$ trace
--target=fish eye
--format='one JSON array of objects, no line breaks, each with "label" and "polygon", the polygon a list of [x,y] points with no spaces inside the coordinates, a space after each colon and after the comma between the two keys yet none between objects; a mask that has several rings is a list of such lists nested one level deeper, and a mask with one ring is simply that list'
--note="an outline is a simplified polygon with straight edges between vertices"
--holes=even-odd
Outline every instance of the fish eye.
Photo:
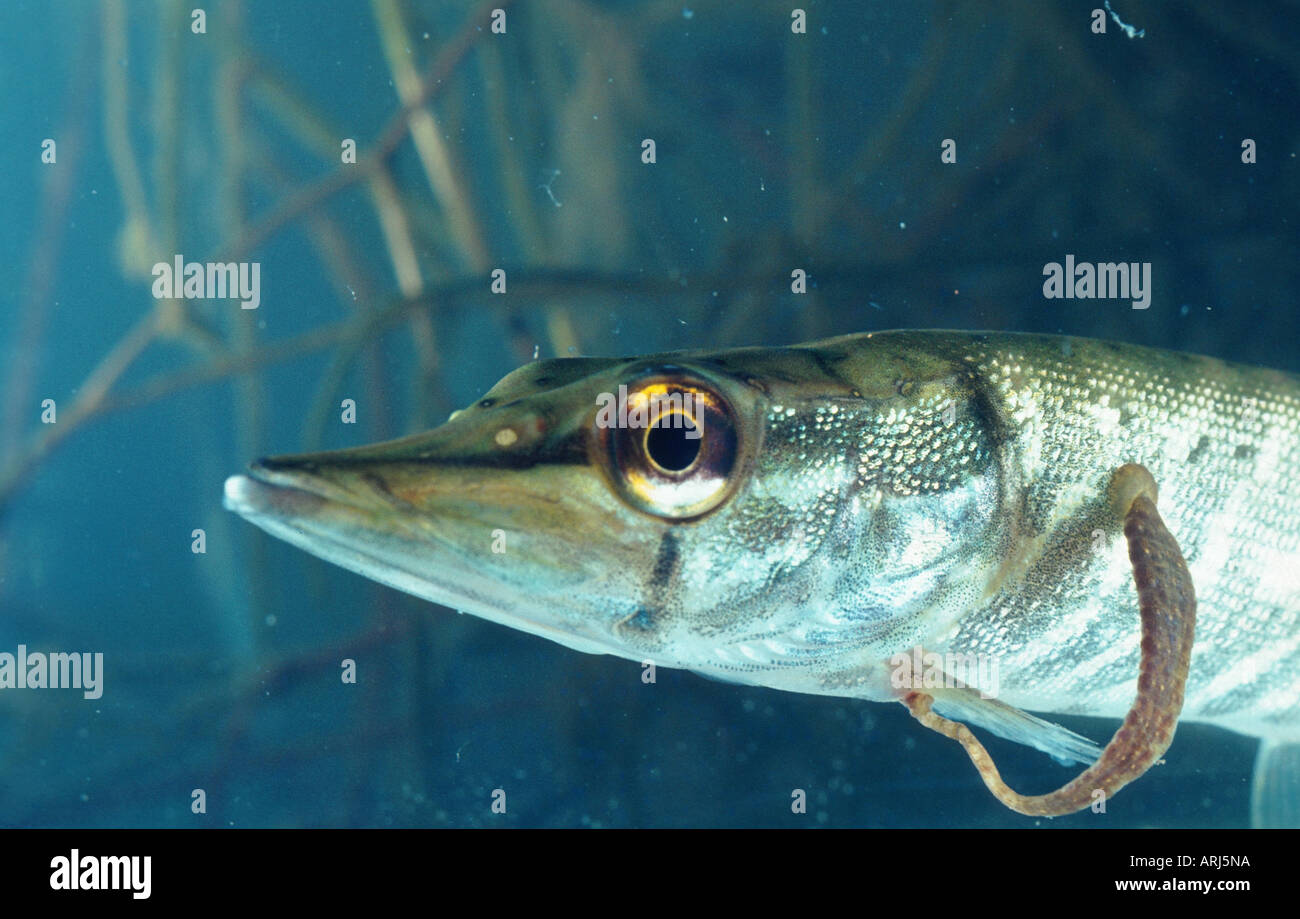
[{"label": "fish eye", "polygon": [[657,373],[630,382],[597,413],[596,426],[605,468],[614,488],[630,505],[655,516],[677,520],[701,516],[719,506],[731,492],[739,444],[734,411],[725,398],[712,386],[691,375]]},{"label": "fish eye", "polygon": [[684,412],[671,412],[659,415],[646,430],[644,449],[649,461],[665,472],[681,472],[689,468],[699,456],[701,433],[690,416]]}]

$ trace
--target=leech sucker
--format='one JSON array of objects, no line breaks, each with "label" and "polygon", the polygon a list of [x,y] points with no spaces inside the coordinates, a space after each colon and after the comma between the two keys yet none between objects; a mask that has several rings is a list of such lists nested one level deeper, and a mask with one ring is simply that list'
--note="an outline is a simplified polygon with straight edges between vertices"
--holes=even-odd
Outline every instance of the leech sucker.
[{"label": "leech sucker", "polygon": [[1036,796],[1020,795],[1005,784],[986,749],[967,727],[932,712],[933,697],[923,692],[911,692],[901,700],[921,724],[961,743],[990,791],[1008,808],[1029,816],[1059,816],[1083,810],[1099,800],[1107,800],[1157,762],[1171,744],[1183,703],[1195,628],[1196,600],[1191,577],[1179,546],[1156,510],[1156,485],[1146,467],[1128,463],[1115,471],[1110,488],[1111,499],[1123,514],[1124,529],[1138,595],[1142,635],[1137,697],[1121,726],[1093,765],[1059,790]]}]

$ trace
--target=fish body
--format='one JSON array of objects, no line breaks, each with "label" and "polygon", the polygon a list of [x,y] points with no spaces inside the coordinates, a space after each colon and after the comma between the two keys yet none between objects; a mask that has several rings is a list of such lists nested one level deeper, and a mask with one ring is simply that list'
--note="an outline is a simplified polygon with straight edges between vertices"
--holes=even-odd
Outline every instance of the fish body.
[{"label": "fish body", "polygon": [[901,330],[850,336],[790,347],[681,352],[615,359],[562,359],[534,362],[508,375],[479,402],[432,431],[383,445],[263,460],[226,483],[226,505],[268,531],[335,563],[419,596],[590,652],[607,653],[774,689],[888,701],[900,699],[899,662],[907,655],[980,663],[966,678],[974,692],[938,694],[936,706],[1066,760],[1088,761],[1097,751],[1077,736],[1019,711],[1121,717],[1134,698],[1140,639],[1133,571],[1107,485],[1118,466],[1139,463],[1155,477],[1163,519],[1180,545],[1197,592],[1198,613],[1183,716],[1263,738],[1276,749],[1300,742],[1300,380],[1290,374],[1131,345],[1057,336]]}]

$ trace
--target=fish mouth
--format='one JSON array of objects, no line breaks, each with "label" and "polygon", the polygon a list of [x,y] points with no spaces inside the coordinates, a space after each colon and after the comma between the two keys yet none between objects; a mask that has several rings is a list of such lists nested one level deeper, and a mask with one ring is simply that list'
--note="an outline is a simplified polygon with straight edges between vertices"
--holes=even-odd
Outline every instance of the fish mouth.
[{"label": "fish mouth", "polygon": [[283,468],[273,459],[251,464],[246,474],[230,476],[224,483],[223,506],[266,532],[328,562],[422,599],[551,640],[583,652],[627,656],[612,638],[576,622],[556,623],[557,617],[538,597],[487,572],[482,550],[469,550],[456,533],[465,520],[462,512],[453,514],[446,520],[423,513],[362,476],[358,483],[342,484],[303,468]]},{"label": "fish mouth", "polygon": [[[377,514],[376,508],[348,498],[347,493],[319,477],[303,472],[277,470],[261,463],[253,463],[246,474],[228,477],[224,485],[223,506],[270,534],[336,565],[440,604],[457,607],[460,601],[487,601],[466,585],[446,583],[438,577],[435,567],[421,573],[410,556],[416,547],[396,528]],[[430,544],[423,547],[426,554],[434,547]]]},{"label": "fish mouth", "polygon": [[326,499],[321,495],[301,487],[293,476],[253,465],[247,475],[235,475],[228,478],[224,483],[223,507],[246,518],[267,516],[286,518],[306,516],[321,509]]},{"label": "fish mouth", "polygon": [[384,485],[380,476],[362,471],[343,476],[330,474],[329,466],[312,462],[308,454],[300,457],[269,457],[251,463],[245,475],[229,476],[224,485],[223,507],[249,519],[253,516],[268,516],[284,519],[311,518],[334,509],[344,509],[364,513],[398,512],[404,506]]}]

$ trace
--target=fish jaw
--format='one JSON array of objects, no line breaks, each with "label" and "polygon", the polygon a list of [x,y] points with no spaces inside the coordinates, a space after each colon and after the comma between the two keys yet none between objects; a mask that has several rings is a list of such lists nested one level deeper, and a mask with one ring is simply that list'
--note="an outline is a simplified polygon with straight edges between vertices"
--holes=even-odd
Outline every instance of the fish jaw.
[{"label": "fish jaw", "polygon": [[616,640],[617,607],[588,604],[586,584],[610,578],[609,570],[593,571],[591,561],[573,553],[556,565],[557,541],[545,539],[547,533],[563,525],[571,536],[583,530],[579,521],[600,519],[604,526],[585,538],[609,538],[613,525],[605,507],[594,517],[579,483],[572,483],[564,496],[556,495],[553,469],[549,488],[529,485],[537,476],[526,471],[386,462],[372,458],[354,463],[343,452],[263,460],[225,482],[224,506],[268,533],[329,562],[412,595],[542,637],[582,652],[612,654],[638,659],[637,652]]}]

